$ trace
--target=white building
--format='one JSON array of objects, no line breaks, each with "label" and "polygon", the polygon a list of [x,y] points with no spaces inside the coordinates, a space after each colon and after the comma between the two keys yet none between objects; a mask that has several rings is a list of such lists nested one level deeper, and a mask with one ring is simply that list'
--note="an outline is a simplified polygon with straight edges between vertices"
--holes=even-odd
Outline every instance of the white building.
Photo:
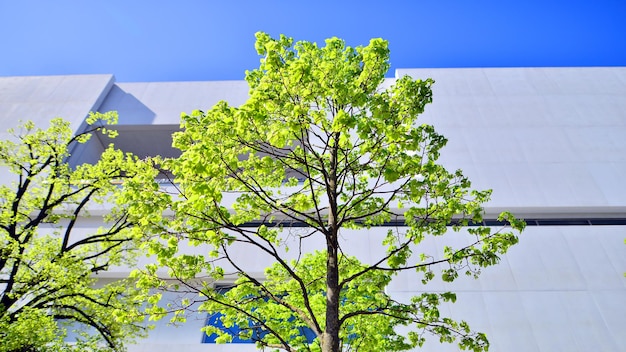
[{"label": "white building", "polygon": [[[479,280],[460,279],[453,284],[435,283],[429,288],[458,292],[458,302],[445,308],[451,316],[467,320],[472,328],[487,333],[493,351],[547,352],[558,351],[626,351],[626,195],[626,67],[605,68],[495,68],[473,69],[400,69],[395,75],[435,79],[433,103],[427,107],[422,120],[434,125],[449,141],[441,156],[443,163],[452,169],[461,168],[477,189],[493,188],[492,201],[486,206],[487,217],[505,209],[528,221],[527,229],[499,265],[486,269]],[[198,109],[207,110],[221,99],[237,106],[247,99],[247,85],[244,81],[116,83],[112,75],[86,75],[82,76],[0,77],[0,120],[3,126],[0,138],[6,138],[5,129],[18,124],[18,120],[32,120],[43,127],[51,117],[61,116],[70,121],[76,130],[80,130],[89,111],[119,111],[120,135],[115,141],[118,147],[141,155],[173,155],[170,134],[177,129],[180,113]],[[129,347],[129,351],[252,351],[255,347],[246,344],[226,345],[203,344],[200,329],[205,321],[201,318],[179,328],[168,327],[164,321],[146,340]],[[400,297],[423,287],[408,280],[397,279],[387,291]],[[78,161],[91,161],[98,155],[97,144],[74,152]],[[424,349],[430,351],[456,351],[456,345],[441,345],[434,339]],[[107,275],[122,278],[128,271],[121,269]],[[374,242],[366,241],[360,248],[365,252]]]}]

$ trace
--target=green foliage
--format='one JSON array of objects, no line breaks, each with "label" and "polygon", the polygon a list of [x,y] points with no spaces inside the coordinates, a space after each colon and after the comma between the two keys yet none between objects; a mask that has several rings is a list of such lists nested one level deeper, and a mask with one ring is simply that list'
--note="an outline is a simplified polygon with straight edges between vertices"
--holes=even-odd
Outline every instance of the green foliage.
[{"label": "green foliage", "polygon": [[[137,248],[142,239],[141,232],[132,229],[123,202],[115,205],[125,184],[145,184],[155,176],[152,167],[109,146],[96,164],[70,167],[68,160],[71,151],[78,143],[85,143],[93,132],[104,133],[111,136],[115,133],[104,126],[116,123],[117,115],[113,113],[90,115],[88,131],[74,136],[69,123],[61,119],[53,119],[47,129],[37,129],[31,121],[12,131],[14,139],[0,142],[0,165],[12,175],[12,183],[0,185],[0,342],[0,351],[79,351],[122,350],[124,341],[143,335],[141,303],[147,291],[134,288],[134,284],[126,280],[110,282],[96,282],[96,275],[112,266],[132,263],[137,254]],[[114,209],[103,216],[101,228],[88,233],[81,228],[81,221],[103,203],[114,204]],[[68,332],[79,336],[76,344],[66,345],[63,340]]]},{"label": "green foliage", "polygon": [[[418,118],[432,98],[432,79],[418,80],[403,76],[388,88],[380,88],[389,67],[387,41],[373,38],[367,46],[352,48],[336,37],[327,40],[324,47],[308,42],[296,42],[284,36],[277,39],[258,32],[256,48],[261,57],[260,67],[245,74],[250,88],[248,102],[235,108],[222,101],[206,112],[198,111],[182,116],[183,131],[175,135],[173,144],[183,152],[179,158],[161,163],[174,176],[179,196],[161,202],[175,215],[166,219],[152,208],[142,219],[160,238],[147,244],[160,265],[169,268],[169,275],[196,289],[205,300],[200,310],[224,313],[224,326],[255,324],[267,332],[257,345],[288,350],[357,351],[405,350],[420,346],[428,334],[436,334],[443,343],[457,341],[461,348],[481,352],[489,347],[485,335],[472,332],[466,323],[440,316],[439,304],[456,300],[452,293],[422,293],[407,302],[396,302],[383,290],[395,275],[403,271],[414,272],[424,285],[436,277],[452,282],[462,273],[476,277],[482,268],[494,264],[518,238],[512,231],[498,231],[484,226],[465,229],[467,224],[482,222],[483,204],[489,199],[490,191],[474,191],[460,170],[450,172],[436,161],[447,140],[430,125],[420,124]],[[380,237],[386,250],[380,257],[363,261],[350,254],[352,241],[362,241],[358,236],[341,241],[343,229],[362,229]],[[420,253],[422,241],[428,236],[464,235],[471,239],[467,245],[446,248],[442,253]],[[223,296],[208,284],[193,286],[202,274],[219,281],[235,278],[235,288]],[[242,255],[264,257],[274,263],[262,277],[241,263]],[[192,260],[181,252],[183,240],[209,246],[209,256]],[[136,274],[144,286],[167,285],[150,271]],[[303,325],[314,331],[318,339],[309,346],[296,330]],[[521,230],[524,224],[508,214],[502,215],[514,230]],[[219,341],[230,342],[231,336],[211,326],[205,332],[220,334]],[[392,220],[404,220],[406,227],[383,227]],[[407,326],[413,331],[402,335],[394,327]],[[303,223],[308,227],[299,231],[289,225]],[[322,244],[323,251],[306,250]],[[260,222],[269,226],[248,226]]]}]

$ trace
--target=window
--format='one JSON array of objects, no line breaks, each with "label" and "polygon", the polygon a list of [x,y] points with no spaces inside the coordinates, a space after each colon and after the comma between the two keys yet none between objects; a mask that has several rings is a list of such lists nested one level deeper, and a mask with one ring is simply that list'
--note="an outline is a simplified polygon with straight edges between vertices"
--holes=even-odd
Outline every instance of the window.
[{"label": "window", "polygon": [[[226,332],[232,336],[232,340],[231,343],[254,343],[264,337],[268,333],[263,328],[254,322],[250,321],[247,326],[241,327],[236,325],[229,328],[224,327],[221,319],[224,314],[218,313],[216,314],[212,314],[207,317],[205,325],[208,326],[214,326]],[[305,336],[308,343],[312,343],[316,336],[314,332],[309,328],[303,327],[299,329],[301,336]],[[217,334],[208,335],[203,332],[202,343],[215,343],[218,336]],[[217,292],[224,294],[233,287],[231,286],[219,286],[215,288]],[[251,332],[249,340],[240,338],[240,334],[245,331],[246,332]]]}]

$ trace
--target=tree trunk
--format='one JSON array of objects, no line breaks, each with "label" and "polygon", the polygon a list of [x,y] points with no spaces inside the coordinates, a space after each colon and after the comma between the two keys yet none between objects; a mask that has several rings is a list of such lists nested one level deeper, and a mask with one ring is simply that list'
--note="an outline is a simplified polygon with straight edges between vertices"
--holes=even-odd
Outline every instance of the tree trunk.
[{"label": "tree trunk", "polygon": [[339,329],[340,331],[339,316],[340,300],[338,251],[339,253],[338,234],[339,230],[338,225],[337,211],[338,207],[337,194],[337,155],[338,149],[339,133],[334,133],[335,142],[332,148],[329,162],[330,168],[328,174],[328,188],[327,193],[329,200],[329,206],[328,227],[326,237],[327,246],[326,301],[326,321],[325,330],[322,339],[322,352],[339,352],[340,348]]},{"label": "tree trunk", "polygon": [[[327,261],[327,293],[326,300],[327,304],[326,309],[326,324],[324,334],[322,340],[322,352],[336,352],[340,351],[339,330],[340,330],[339,321],[339,308],[340,304],[339,285],[338,248],[330,243],[327,248],[328,252]],[[337,236],[333,236],[336,240]]]}]

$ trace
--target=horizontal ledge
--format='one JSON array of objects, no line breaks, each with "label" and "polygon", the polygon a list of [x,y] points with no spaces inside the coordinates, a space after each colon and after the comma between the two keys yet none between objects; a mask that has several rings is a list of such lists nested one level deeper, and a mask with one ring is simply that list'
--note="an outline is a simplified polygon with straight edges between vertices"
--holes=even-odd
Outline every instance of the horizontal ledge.
[{"label": "horizontal ledge", "polygon": [[[626,225],[626,216],[619,218],[614,217],[608,218],[556,218],[523,218],[528,226],[578,226],[607,225]],[[286,228],[299,227],[309,227],[305,222],[296,221],[286,222],[288,221],[279,222],[260,222],[248,222],[239,226],[244,227],[248,227],[252,228],[264,225],[268,227],[272,227],[281,226]],[[507,222],[500,221],[494,218],[487,218],[480,222],[469,222],[466,226],[507,226]],[[371,227],[402,227],[406,226],[404,220],[394,220],[385,222],[379,225],[374,225]],[[449,223],[448,226],[459,225],[454,223]]]},{"label": "horizontal ledge", "polygon": [[532,206],[510,207],[492,207],[486,206],[484,209],[484,219],[492,218],[496,219],[501,212],[507,211],[519,218],[530,219],[612,219],[626,218],[626,206]]}]

